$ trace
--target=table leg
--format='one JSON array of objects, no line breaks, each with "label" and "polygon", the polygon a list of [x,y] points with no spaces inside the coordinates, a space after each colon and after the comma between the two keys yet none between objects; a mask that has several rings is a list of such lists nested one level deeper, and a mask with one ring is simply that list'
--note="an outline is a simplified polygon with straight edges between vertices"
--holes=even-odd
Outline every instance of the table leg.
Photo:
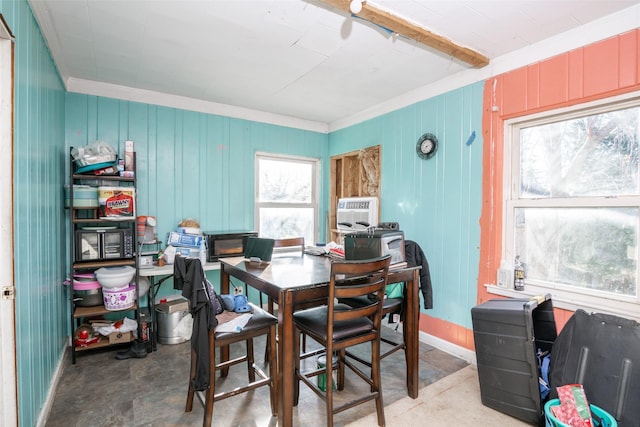
[{"label": "table leg", "polygon": [[414,399],[418,397],[418,388],[419,366],[418,360],[419,348],[418,344],[419,318],[420,311],[419,306],[420,301],[418,293],[419,285],[419,269],[413,270],[413,278],[407,289],[406,319],[405,326],[406,329],[405,334],[407,369],[407,385],[408,395]]},{"label": "table leg", "polygon": [[147,294],[148,298],[148,302],[149,312],[151,324],[149,338],[151,341],[151,347],[152,351],[157,351],[157,327],[158,327],[155,310],[155,280],[153,276],[147,278],[150,283],[148,292]]},{"label": "table leg", "polygon": [[279,296],[278,305],[278,326],[279,330],[278,349],[278,378],[280,395],[278,399],[278,416],[279,426],[286,427],[291,427],[293,424],[292,420],[293,416],[293,398],[295,375],[294,350],[294,332],[293,317],[294,307],[292,293],[285,291],[281,291]]}]

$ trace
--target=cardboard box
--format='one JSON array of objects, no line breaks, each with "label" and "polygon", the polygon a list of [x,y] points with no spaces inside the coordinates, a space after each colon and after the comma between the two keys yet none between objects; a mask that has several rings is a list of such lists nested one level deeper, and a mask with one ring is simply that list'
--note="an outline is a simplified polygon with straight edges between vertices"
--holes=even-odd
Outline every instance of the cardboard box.
[{"label": "cardboard box", "polygon": [[199,235],[186,234],[174,232],[169,232],[168,238],[167,245],[176,246],[176,247],[180,246],[184,247],[199,248],[201,243],[203,242],[204,237]]},{"label": "cardboard box", "polygon": [[133,340],[132,332],[122,332],[116,331],[109,334],[109,344],[127,343]]},{"label": "cardboard box", "polygon": [[198,258],[201,251],[197,248],[189,247],[181,247],[171,246],[175,248],[176,252],[176,256],[180,256],[194,258]]},{"label": "cardboard box", "polygon": [[156,309],[158,312],[165,313],[169,314],[181,311],[189,310],[189,303],[187,299],[181,297],[176,299],[160,303],[156,305]]}]

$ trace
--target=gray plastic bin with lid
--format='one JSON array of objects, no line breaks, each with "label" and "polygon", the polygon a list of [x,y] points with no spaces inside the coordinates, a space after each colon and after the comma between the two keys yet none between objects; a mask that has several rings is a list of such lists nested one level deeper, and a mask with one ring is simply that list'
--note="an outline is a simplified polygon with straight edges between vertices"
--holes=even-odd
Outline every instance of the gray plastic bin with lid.
[{"label": "gray plastic bin with lid", "polygon": [[163,344],[178,344],[186,341],[187,339],[178,333],[178,325],[183,318],[189,314],[189,309],[188,300],[181,298],[157,304],[155,308],[158,328],[157,333],[158,343]]},{"label": "gray plastic bin with lid", "polygon": [[544,402],[540,393],[539,383],[540,369],[536,355],[538,350],[550,352],[557,336],[551,296],[547,295],[538,299],[492,299],[471,309],[477,365],[481,395],[481,400],[484,405],[527,422],[540,425],[544,422]]}]

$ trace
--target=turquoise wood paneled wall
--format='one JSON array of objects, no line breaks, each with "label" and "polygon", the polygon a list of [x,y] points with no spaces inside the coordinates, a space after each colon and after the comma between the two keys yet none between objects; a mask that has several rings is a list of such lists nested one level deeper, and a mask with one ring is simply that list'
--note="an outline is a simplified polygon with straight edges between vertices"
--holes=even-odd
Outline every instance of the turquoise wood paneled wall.
[{"label": "turquoise wood paneled wall", "polygon": [[[50,54],[26,0],[0,0],[0,10],[15,36],[14,171],[14,249],[16,301],[16,341],[19,426],[32,426],[36,423],[67,342],[68,316],[68,301],[62,284],[66,273],[64,208],[62,190],[65,179],[65,172],[62,154],[64,150],[64,89]],[[2,147],[3,155],[10,155],[9,147]]]},{"label": "turquoise wood paneled wall", "polygon": [[[166,242],[166,234],[184,218],[199,219],[203,231],[254,229],[254,177],[255,155],[257,151],[322,159],[322,170],[328,170],[328,135],[320,133],[189,111],[100,97],[68,93],[66,107],[66,138],[68,146],[79,146],[101,140],[110,144],[120,152],[124,153],[124,140],[134,140],[137,159],[138,195],[137,214],[142,215],[153,215],[157,217],[159,238]],[[320,236],[324,235],[324,221],[328,187],[322,186],[320,193],[321,203]],[[209,273],[210,277],[215,277],[216,273]]]},{"label": "turquoise wood paneled wall", "polygon": [[[380,203],[381,221],[397,221],[405,234],[405,238],[416,241],[423,249],[428,258],[433,285],[434,307],[428,314],[471,329],[470,308],[476,304],[479,258],[479,222],[481,203],[482,136],[481,128],[483,83],[477,83],[415,104],[330,134],[329,141],[331,156],[381,144],[382,178]],[[438,154],[428,160],[422,160],[416,156],[416,143],[420,136],[427,132],[435,134],[439,140]],[[474,142],[466,145],[473,131],[476,135]]]},{"label": "turquoise wood paneled wall", "polygon": [[[408,238],[418,241],[429,257],[434,285],[435,308],[429,314],[470,328],[469,309],[475,302],[475,279],[478,263],[481,145],[480,122],[482,84],[472,85],[328,135],[236,119],[138,103],[70,93],[66,94],[26,0],[0,0],[0,9],[16,36],[15,197],[18,389],[20,426],[35,426],[69,336],[67,296],[60,284],[67,273],[66,225],[62,189],[67,180],[69,147],[104,139],[122,151],[125,140],[132,139],[136,145],[138,168],[138,214],[157,215],[161,237],[183,217],[197,217],[205,230],[253,228],[254,154],[258,151],[319,158],[327,172],[329,156],[372,145],[382,144],[382,220],[399,221]],[[441,143],[437,157],[423,162],[415,156],[415,141],[426,131],[437,134]],[[324,236],[329,176],[324,172],[321,200],[320,236]],[[465,143],[471,131],[476,130],[477,140],[468,147]]]}]

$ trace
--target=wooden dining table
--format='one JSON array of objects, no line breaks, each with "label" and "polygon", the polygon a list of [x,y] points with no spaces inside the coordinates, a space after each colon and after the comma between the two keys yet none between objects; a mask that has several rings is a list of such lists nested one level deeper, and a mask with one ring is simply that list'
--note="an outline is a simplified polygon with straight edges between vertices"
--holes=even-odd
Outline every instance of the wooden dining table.
[{"label": "wooden dining table", "polygon": [[[249,261],[243,257],[220,258],[221,271],[220,276],[221,294],[230,293],[230,278],[234,278],[262,292],[278,303],[278,376],[277,380],[278,402],[278,425],[285,427],[293,427],[293,410],[295,371],[294,336],[295,329],[293,321],[293,313],[303,305],[307,306],[315,300],[319,303],[328,297],[332,257],[296,253],[274,254],[270,262]],[[389,270],[388,283],[405,282],[407,287],[406,307],[404,313],[404,330],[406,346],[405,353],[407,369],[407,395],[415,399],[418,395],[418,359],[419,299],[419,266],[406,266]],[[222,361],[229,358],[228,347],[221,352]]]}]

